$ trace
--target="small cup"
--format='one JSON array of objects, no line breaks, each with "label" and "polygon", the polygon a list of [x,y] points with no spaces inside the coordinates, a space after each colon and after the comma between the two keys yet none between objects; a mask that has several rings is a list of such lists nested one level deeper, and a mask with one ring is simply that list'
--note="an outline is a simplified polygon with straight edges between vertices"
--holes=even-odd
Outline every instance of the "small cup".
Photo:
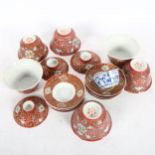
[{"label": "small cup", "polygon": [[120,67],[121,67],[127,62],[136,57],[139,51],[139,46],[136,40],[126,35],[112,35],[112,36],[108,38],[105,42],[104,47],[107,52],[108,52],[108,56],[111,62],[116,65]]},{"label": "small cup", "polygon": [[66,61],[61,58],[57,57],[50,57],[46,59],[45,59],[41,62],[43,69],[44,74],[43,72],[43,78],[44,80],[48,80],[51,76],[58,74],[67,73],[69,69],[69,67]]},{"label": "small cup", "polygon": [[63,28],[58,28],[55,32],[52,40],[50,44],[50,47],[53,52],[59,55],[60,55],[64,56],[73,54],[79,50],[81,45],[81,42],[76,35],[73,29],[71,28],[65,27]]},{"label": "small cup", "polygon": [[42,78],[43,72],[42,65],[41,67],[40,63],[34,60],[28,59],[22,59],[20,60],[19,60],[14,63],[9,67],[5,71],[4,76],[4,80],[7,86],[11,88],[20,92],[27,93],[29,93],[35,90],[40,82]]},{"label": "small cup", "polygon": [[41,40],[38,36],[34,35],[31,36],[25,37],[24,37],[21,39],[20,44],[20,48],[18,54],[19,59],[23,58],[32,59],[33,59],[37,61],[41,61],[46,57],[48,53],[48,49],[47,47]]},{"label": "small cup", "polygon": [[150,72],[150,68],[148,64],[143,60],[139,59],[134,59],[124,65],[123,69],[126,77],[126,85],[125,90],[130,92],[133,93],[138,93],[147,91],[150,87],[152,83],[152,80]]},{"label": "small cup", "polygon": [[71,121],[71,125],[74,132],[77,136],[84,140],[89,141],[96,141],[101,139],[107,135],[110,132],[112,124],[111,118],[109,114],[106,110],[102,104],[96,101],[91,100],[86,102],[76,109],[72,116]]},{"label": "small cup", "polygon": [[84,50],[86,51],[82,51],[78,52],[72,56],[71,61],[71,65],[73,68],[75,70],[80,73],[86,73],[86,71],[93,67],[93,66],[101,63],[101,59],[100,58],[96,53],[90,51]]}]

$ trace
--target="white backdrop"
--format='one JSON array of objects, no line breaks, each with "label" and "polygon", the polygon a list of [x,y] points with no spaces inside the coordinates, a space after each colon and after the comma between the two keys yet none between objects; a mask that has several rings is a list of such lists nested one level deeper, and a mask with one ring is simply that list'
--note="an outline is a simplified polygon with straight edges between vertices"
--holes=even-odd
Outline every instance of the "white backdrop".
[{"label": "white backdrop", "polygon": [[[107,61],[106,53],[103,46],[104,40],[108,35],[115,33],[126,33],[137,39],[141,47],[140,56],[150,64],[154,83],[155,69],[155,17],[154,0],[81,0],[46,0],[42,1],[38,0],[34,1],[30,0],[0,0],[0,71],[1,75],[0,82],[0,155],[63,155],[78,155],[82,154],[95,155],[99,155],[103,154],[108,155],[155,155],[155,145],[154,141],[155,137],[155,94],[154,84],[146,93],[136,95],[125,92],[113,99],[107,100],[100,100],[111,114],[113,122],[113,126],[109,135],[101,141],[95,142],[88,142],[80,140],[72,131],[70,125],[70,119],[72,112],[63,113],[50,109],[48,117],[40,126],[30,129],[26,129],[21,127],[16,124],[13,118],[13,109],[15,105],[20,99],[29,95],[20,94],[9,89],[3,84],[2,77],[5,66],[12,61],[17,59],[17,53],[19,46],[19,42],[22,36],[29,34],[38,34],[48,46],[54,30],[57,26],[68,25],[74,28],[82,41],[82,45],[81,49],[87,49],[92,50],[99,54],[102,58],[103,62]],[[44,83],[43,81],[39,90],[31,95],[37,94],[42,96],[42,90]],[[74,73],[84,80],[84,76],[76,73],[70,67],[70,73]],[[96,99],[87,93],[86,99]],[[70,57],[65,58],[69,63]],[[49,55],[54,55],[51,51]]]}]

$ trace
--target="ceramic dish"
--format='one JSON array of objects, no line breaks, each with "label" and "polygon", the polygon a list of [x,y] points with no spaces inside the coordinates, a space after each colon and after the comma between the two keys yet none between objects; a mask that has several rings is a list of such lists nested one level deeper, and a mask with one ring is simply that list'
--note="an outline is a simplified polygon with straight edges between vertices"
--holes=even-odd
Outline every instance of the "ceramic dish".
[{"label": "ceramic dish", "polygon": [[46,118],[48,114],[48,107],[46,103],[42,98],[35,96],[30,96],[23,99],[15,106],[13,114],[14,116],[14,118],[17,124],[23,127],[29,128],[37,126],[43,122]]},{"label": "ceramic dish", "polygon": [[95,65],[99,64],[101,63],[101,59],[100,58],[96,53],[90,51],[86,51],[86,50],[84,51],[80,51],[76,53],[76,54],[72,56],[71,61],[71,65],[73,68],[75,70],[80,73],[84,73]]},{"label": "ceramic dish", "polygon": [[86,87],[89,91],[92,94],[97,97],[105,99],[107,98],[111,98],[116,96],[121,93],[122,90],[124,89],[126,82],[124,74],[118,67],[112,64],[100,64],[102,65],[97,65],[92,68],[91,69],[87,71],[85,79],[85,83]]},{"label": "ceramic dish", "polygon": [[45,98],[51,107],[56,110],[63,111],[68,111],[73,109],[76,107],[83,101],[84,97],[84,87],[82,81],[75,76],[70,74],[64,73],[66,74],[55,75],[50,78],[47,82],[44,89],[44,94]]}]

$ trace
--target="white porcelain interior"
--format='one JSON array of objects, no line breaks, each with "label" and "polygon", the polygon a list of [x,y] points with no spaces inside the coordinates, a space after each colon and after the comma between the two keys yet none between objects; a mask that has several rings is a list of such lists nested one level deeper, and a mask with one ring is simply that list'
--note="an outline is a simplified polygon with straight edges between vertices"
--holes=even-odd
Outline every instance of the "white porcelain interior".
[{"label": "white porcelain interior", "polygon": [[91,60],[92,56],[92,54],[91,53],[87,51],[84,51],[80,53],[80,59],[84,61],[88,61]]},{"label": "white porcelain interior", "polygon": [[147,68],[147,63],[143,60],[137,59],[133,59],[130,63],[131,67],[136,71],[141,72],[146,70]]},{"label": "white porcelain interior", "polygon": [[108,52],[108,56],[121,60],[128,60],[132,58],[135,58],[135,55],[136,57],[139,51],[139,46],[136,40],[126,35],[113,35],[107,39],[104,44],[104,47],[107,52]]},{"label": "white porcelain interior", "polygon": [[59,63],[57,59],[55,58],[50,58],[46,61],[46,65],[50,68],[54,68],[57,67]]},{"label": "white porcelain interior", "polygon": [[8,67],[5,71],[4,76],[4,80],[7,86],[11,88],[19,91],[23,91],[31,89],[35,87],[41,81],[43,73],[43,71],[42,67],[39,62],[36,61],[31,59],[22,59],[17,61]]},{"label": "white porcelain interior", "polygon": [[23,37],[23,39],[22,39],[24,43],[28,44],[32,43],[36,41],[36,36],[34,35],[30,36]]},{"label": "white porcelain interior", "polygon": [[66,102],[71,101],[74,97],[76,93],[76,89],[73,84],[66,82],[61,82],[57,84],[56,84],[53,89],[52,94],[55,100],[57,100],[59,102]]},{"label": "white porcelain interior", "polygon": [[34,109],[35,105],[33,101],[29,100],[27,102],[26,100],[23,104],[23,110],[27,112],[32,111]]},{"label": "white porcelain interior", "polygon": [[95,119],[99,118],[102,114],[102,109],[101,105],[96,102],[92,101],[89,101],[91,102],[87,102],[84,106],[83,109],[83,113],[85,116],[86,117],[90,119]]},{"label": "white porcelain interior", "polygon": [[59,27],[57,30],[57,32],[61,35],[67,35],[72,32],[70,31],[73,30],[69,27],[65,26],[63,27]]}]

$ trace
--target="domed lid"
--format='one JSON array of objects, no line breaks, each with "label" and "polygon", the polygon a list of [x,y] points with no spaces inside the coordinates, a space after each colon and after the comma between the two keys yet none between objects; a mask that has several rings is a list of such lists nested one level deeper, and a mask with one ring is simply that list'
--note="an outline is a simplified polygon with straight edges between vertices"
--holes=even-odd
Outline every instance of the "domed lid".
[{"label": "domed lid", "polygon": [[46,118],[48,114],[48,107],[46,103],[42,98],[35,96],[30,96],[28,97],[27,97],[18,102],[17,106],[16,104],[13,114],[14,112],[14,118],[17,124],[18,124],[23,127],[28,127],[26,128],[34,127],[42,123]]}]

